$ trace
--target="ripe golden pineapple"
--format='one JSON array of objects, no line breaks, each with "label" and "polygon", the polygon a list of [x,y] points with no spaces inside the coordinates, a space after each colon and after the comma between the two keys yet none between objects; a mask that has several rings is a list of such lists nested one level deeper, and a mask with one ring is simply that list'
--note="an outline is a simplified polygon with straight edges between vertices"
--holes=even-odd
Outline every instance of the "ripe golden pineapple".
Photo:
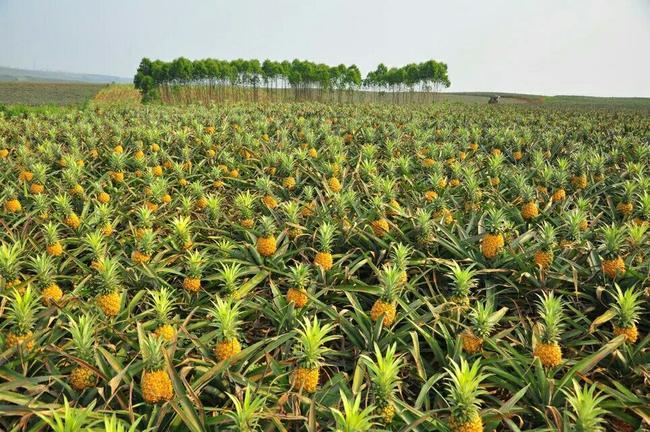
[{"label": "ripe golden pineapple", "polygon": [[264,257],[269,257],[276,253],[277,247],[276,239],[274,234],[275,232],[275,225],[272,218],[267,216],[263,216],[261,220],[262,230],[261,235],[257,239],[256,249],[259,254]]},{"label": "ripe golden pineapple", "polygon": [[208,311],[209,316],[212,320],[212,325],[216,328],[217,340],[215,348],[215,354],[220,361],[226,360],[241,352],[241,345],[239,341],[240,313],[241,304],[230,299],[224,300],[218,296],[212,306]]},{"label": "ripe golden pineapple", "polygon": [[10,326],[5,338],[6,349],[17,348],[25,353],[31,352],[34,348],[35,340],[34,341],[33,329],[36,319],[36,312],[40,309],[37,299],[34,295],[30,286],[27,286],[22,294],[17,290],[13,290],[13,297],[8,303],[6,315],[6,323]]},{"label": "ripe golden pineapple", "polygon": [[623,259],[620,255],[621,247],[625,233],[623,227],[615,225],[602,228],[603,237],[602,248],[604,257],[602,261],[602,271],[608,278],[615,279],[618,275],[623,275],[626,271],[625,261]]},{"label": "ripe golden pineapple", "polygon": [[[68,329],[70,333],[74,349],[74,355],[89,364],[93,365],[95,333],[93,317],[86,315],[82,315],[77,319],[71,317]],[[83,363],[77,363],[70,373],[69,377],[69,381],[72,387],[78,391],[82,391],[87,388],[95,387],[97,381],[97,377],[94,371]]]},{"label": "ripe golden pineapple", "polygon": [[183,281],[183,288],[192,293],[198,292],[201,288],[201,281],[203,269],[205,265],[205,258],[202,252],[198,251],[192,251],[186,253],[186,265],[185,263],[186,270],[185,277]]},{"label": "ripe golden pineapple", "polygon": [[95,277],[95,282],[94,287],[96,291],[96,301],[98,306],[107,317],[113,317],[117,316],[121,309],[121,279],[120,270],[117,261],[108,257],[97,260],[99,264],[97,273]]},{"label": "ripe golden pineapple", "polygon": [[62,290],[56,282],[54,272],[55,271],[53,259],[45,253],[43,253],[33,257],[32,257],[30,262],[32,270],[36,273],[36,285],[41,291],[41,299],[46,306],[60,301],[63,295]]},{"label": "ripe golden pineapple", "polygon": [[376,321],[383,317],[382,325],[389,328],[395,321],[397,311],[396,307],[397,299],[404,287],[402,283],[402,270],[390,263],[384,265],[379,277],[381,285],[381,297],[375,301],[370,312],[371,320]]},{"label": "ripe golden pineapple", "polygon": [[638,337],[637,321],[638,323],[642,303],[641,296],[641,292],[629,287],[624,293],[617,285],[616,290],[615,303],[612,307],[615,313],[615,322],[613,331],[615,336],[625,335],[626,342],[633,344],[637,341]]},{"label": "ripe golden pineapple", "polygon": [[403,357],[396,355],[396,344],[387,347],[385,355],[383,355],[378,345],[374,343],[375,357],[376,361],[366,355],[362,355],[361,359],[366,365],[370,374],[372,385],[371,389],[377,414],[384,425],[388,425],[392,422],[396,411],[394,403],[396,390],[400,383],[399,373],[403,363]]},{"label": "ripe golden pineapple", "polygon": [[331,269],[333,265],[333,258],[331,253],[332,249],[332,243],[336,234],[336,229],[334,225],[327,222],[321,224],[318,230],[319,249],[314,259],[314,264],[320,267],[325,271],[327,271]]},{"label": "ripe golden pineapple", "polygon": [[151,291],[149,292],[151,300],[150,304],[155,316],[156,327],[153,333],[157,336],[170,343],[174,339],[176,332],[173,326],[170,324],[169,317],[174,306],[172,294],[168,289],[164,287],[156,291]]},{"label": "ripe golden pineapple", "polygon": [[488,376],[481,374],[481,370],[480,360],[476,360],[471,366],[464,358],[461,358],[460,365],[452,360],[450,369],[445,369],[449,375],[447,384],[448,392],[448,399],[451,404],[451,415],[449,421],[449,426],[452,432],[483,432],[483,424],[478,410],[482,402],[479,397],[486,393],[481,387],[481,383]]},{"label": "ripe golden pineapple", "polygon": [[488,209],[487,218],[485,225],[485,233],[482,239],[481,246],[481,250],[484,257],[488,259],[493,259],[499,254],[500,254],[504,247],[504,238],[502,232],[505,225],[505,215],[502,209]]},{"label": "ripe golden pineapple", "polygon": [[317,317],[315,315],[312,322],[306,316],[295,336],[294,354],[296,355],[297,367],[293,372],[292,383],[295,388],[311,393],[315,392],[318,386],[320,374],[320,368],[323,359],[331,350],[325,344],[338,338],[336,335],[329,335],[333,329],[333,326],[329,324],[321,325]]},{"label": "ripe golden pineapple", "polygon": [[551,293],[540,296],[538,307],[538,313],[543,322],[537,323],[540,331],[539,339],[533,350],[533,356],[539,358],[542,365],[546,367],[554,367],[560,365],[562,361],[562,350],[559,344],[560,334],[564,326],[563,322],[564,316],[561,297],[556,297]]},{"label": "ripe golden pineapple", "polygon": [[305,307],[310,299],[307,291],[310,281],[309,269],[305,264],[299,263],[292,267],[290,271],[291,278],[290,279],[292,285],[287,291],[286,297],[288,302],[293,304],[295,308],[299,309]]},{"label": "ripe golden pineapple", "polygon": [[141,348],[142,355],[145,365],[141,381],[141,392],[144,401],[150,404],[154,404],[171,400],[174,396],[174,392],[171,380],[168,373],[164,368],[164,360],[162,352],[163,346],[163,340],[149,334],[142,343]]},{"label": "ripe golden pineapple", "polygon": [[541,226],[538,234],[540,241],[539,249],[535,252],[534,259],[535,265],[542,270],[548,269],[551,265],[553,261],[556,236],[555,228],[546,222],[544,222]]},{"label": "ripe golden pineapple", "polygon": [[5,193],[4,208],[7,213],[18,213],[22,211],[22,205],[18,197],[18,195],[15,189],[11,187],[5,187]]}]

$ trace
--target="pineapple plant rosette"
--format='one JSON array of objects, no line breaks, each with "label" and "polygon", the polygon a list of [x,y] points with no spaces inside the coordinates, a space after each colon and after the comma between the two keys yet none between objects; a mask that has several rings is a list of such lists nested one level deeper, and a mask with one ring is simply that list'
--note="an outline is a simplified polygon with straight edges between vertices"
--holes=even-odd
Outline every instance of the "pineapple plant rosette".
[{"label": "pineapple plant rosette", "polygon": [[320,372],[320,368],[323,363],[324,357],[333,351],[324,344],[336,340],[340,336],[331,334],[334,325],[328,324],[321,324],[316,315],[311,322],[307,316],[302,321],[295,337],[294,350],[297,366],[293,372],[292,377],[292,383],[295,388],[311,393],[315,392],[319,384]]},{"label": "pineapple plant rosette", "polygon": [[479,359],[470,365],[465,359],[461,358],[460,365],[452,360],[451,367],[446,370],[449,375],[447,384],[448,392],[448,400],[451,405],[451,414],[449,422],[449,426],[452,432],[483,432],[483,423],[479,412],[479,408],[482,402],[480,396],[487,393],[481,387],[481,383],[489,376],[481,373],[481,367]]},{"label": "pineapple plant rosette", "polygon": [[92,369],[85,364],[93,365],[93,359],[95,347],[95,338],[94,319],[89,315],[85,314],[76,319],[71,316],[68,328],[71,338],[74,354],[82,362],[77,362],[69,375],[68,380],[71,386],[78,391],[94,387],[97,383],[97,377],[93,369]]},{"label": "pineapple plant rosette", "polygon": [[388,425],[392,423],[396,410],[394,403],[396,390],[401,381],[399,376],[403,363],[403,359],[400,355],[396,355],[397,344],[387,347],[385,355],[383,354],[376,342],[374,346],[375,356],[374,360],[365,354],[360,357],[365,363],[370,374],[372,394],[377,413],[383,424]]},{"label": "pineapple plant rosette", "polygon": [[231,299],[224,299],[217,297],[212,306],[208,311],[208,314],[216,331],[217,342],[214,351],[219,361],[224,361],[229,359],[237,354],[241,351],[241,345],[239,339],[239,330],[241,325],[240,312],[241,306],[241,302],[236,302]]},{"label": "pineapple plant rosette", "polygon": [[536,325],[539,332],[538,339],[533,348],[533,356],[539,359],[541,363],[544,367],[556,367],[562,363],[562,350],[559,342],[562,330],[564,329],[564,314],[562,304],[562,298],[555,296],[552,292],[547,294],[542,294],[537,305],[538,314],[542,320]]},{"label": "pineapple plant rosette", "polygon": [[171,380],[168,373],[165,369],[165,363],[163,355],[163,340],[153,335],[148,335],[141,343],[141,351],[144,368],[141,380],[141,392],[143,400],[147,403],[154,404],[170,401],[174,397],[174,392]]}]

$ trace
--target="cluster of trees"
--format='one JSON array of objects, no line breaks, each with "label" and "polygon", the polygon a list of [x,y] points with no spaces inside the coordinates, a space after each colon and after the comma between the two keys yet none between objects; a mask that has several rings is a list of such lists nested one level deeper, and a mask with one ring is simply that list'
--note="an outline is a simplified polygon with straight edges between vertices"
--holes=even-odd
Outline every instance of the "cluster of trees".
[{"label": "cluster of trees", "polygon": [[432,60],[419,64],[410,64],[401,68],[388,68],[381,64],[363,80],[357,65],[344,65],[332,66],[300,60],[278,62],[270,60],[229,60],[207,59],[193,61],[183,57],[168,62],[143,58],[134,77],[134,84],[142,93],[146,100],[173,93],[187,92],[188,85],[204,87],[211,100],[224,100],[229,98],[258,100],[259,90],[263,89],[267,98],[271,94],[286,96],[288,89],[294,100],[313,99],[320,100],[335,93],[340,101],[343,94],[349,96],[354,90],[365,90],[401,92],[407,89],[412,92],[419,88],[420,91],[436,90],[441,86],[450,86],[446,64]]}]

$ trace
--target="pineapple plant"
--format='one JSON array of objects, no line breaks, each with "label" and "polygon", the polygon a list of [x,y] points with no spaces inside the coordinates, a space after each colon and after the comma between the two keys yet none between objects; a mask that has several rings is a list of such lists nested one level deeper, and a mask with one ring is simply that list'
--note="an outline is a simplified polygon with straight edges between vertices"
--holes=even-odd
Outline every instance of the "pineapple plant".
[{"label": "pineapple plant", "polygon": [[375,418],[372,414],[375,409],[372,405],[361,408],[361,393],[357,394],[353,400],[348,399],[345,393],[341,389],[340,394],[343,407],[343,412],[335,408],[330,408],[334,417],[336,426],[333,430],[337,432],[365,432],[374,430],[376,425]]},{"label": "pineapple plant", "polygon": [[469,313],[470,323],[470,327],[463,331],[460,336],[463,349],[466,353],[472,355],[481,351],[486,339],[488,338],[499,321],[506,311],[505,309],[495,312],[494,311],[492,302],[476,302]]},{"label": "pineapple plant", "polygon": [[374,196],[371,201],[372,208],[370,214],[370,224],[373,232],[376,237],[382,238],[389,234],[390,230],[390,226],[388,221],[386,218],[386,214],[384,208],[384,203],[382,197],[378,196]]},{"label": "pineapple plant", "polygon": [[400,277],[400,283],[405,286],[408,282],[408,265],[410,257],[412,253],[412,249],[408,246],[402,243],[397,243],[392,246],[391,253],[391,259],[397,269],[401,270]]},{"label": "pineapple plant", "polygon": [[325,356],[331,352],[331,349],[325,346],[326,343],[336,340],[339,336],[330,334],[334,327],[330,324],[321,324],[315,315],[311,322],[307,316],[300,324],[301,328],[297,330],[295,338],[294,351],[297,363],[297,366],[293,373],[292,382],[294,387],[305,391],[311,393],[315,392],[318,386],[320,375],[320,368]]},{"label": "pineapple plant", "polygon": [[174,339],[176,332],[170,321],[170,315],[174,307],[174,301],[173,296],[170,290],[164,287],[158,290],[149,292],[151,307],[155,315],[155,329],[153,333],[166,341],[170,342]]},{"label": "pineapple plant", "polygon": [[318,238],[319,248],[317,253],[314,258],[314,264],[326,271],[330,270],[333,265],[332,248],[332,244],[336,236],[336,226],[327,222],[323,222],[318,229]]},{"label": "pineapple plant", "polygon": [[255,392],[250,385],[247,385],[242,400],[240,400],[234,395],[226,393],[233,403],[234,407],[234,411],[229,411],[225,414],[233,422],[233,430],[241,432],[254,432],[259,430],[259,423],[262,419],[266,401],[263,397],[254,395]]},{"label": "pineapple plant", "polygon": [[174,395],[174,391],[171,380],[168,373],[164,367],[165,363],[163,355],[163,340],[152,335],[148,335],[141,343],[141,352],[143,360],[144,368],[141,380],[141,391],[143,400],[147,403],[154,404],[170,401]]},{"label": "pineapple plant", "polygon": [[488,376],[481,373],[481,365],[478,359],[471,365],[462,357],[459,364],[451,360],[451,367],[446,370],[449,375],[447,384],[448,394],[448,399],[451,404],[451,413],[449,421],[449,426],[452,432],[479,432],[483,431],[483,423],[479,412],[479,408],[482,402],[480,396],[486,393],[481,387],[481,384]]},{"label": "pineapple plant", "polygon": [[85,389],[95,387],[97,380],[96,372],[85,364],[93,365],[93,359],[95,347],[95,335],[94,320],[90,315],[84,314],[77,318],[71,317],[68,327],[74,351],[76,357],[85,363],[78,362],[71,371],[68,380],[73,389],[81,392]]},{"label": "pineapple plant", "polygon": [[204,254],[200,251],[190,251],[186,253],[185,260],[185,266],[186,270],[182,285],[184,289],[191,293],[197,293],[201,288],[201,279],[206,260]]},{"label": "pineapple plant", "polygon": [[537,250],[534,255],[534,264],[543,271],[548,269],[553,262],[554,254],[554,250],[556,242],[556,232],[554,227],[547,222],[544,222],[540,227],[538,233],[540,243]]},{"label": "pineapple plant", "polygon": [[268,216],[263,216],[261,219],[261,235],[257,238],[256,249],[259,254],[264,257],[270,257],[274,255],[277,249],[277,246],[275,234],[275,224],[272,218]]},{"label": "pineapple plant", "polygon": [[301,262],[290,268],[290,279],[291,287],[287,290],[286,297],[288,303],[293,303],[294,307],[298,309],[305,307],[309,301],[308,288],[311,281],[310,276],[309,267]]},{"label": "pineapple plant", "polygon": [[58,208],[62,216],[62,220],[65,225],[74,230],[78,229],[81,225],[81,220],[73,208],[68,195],[64,194],[60,194],[55,196],[53,200],[55,204]]},{"label": "pineapple plant", "polygon": [[21,282],[20,276],[23,263],[23,244],[17,241],[10,245],[3,242],[0,246],[0,273],[1,281],[5,289],[10,289],[18,286]]},{"label": "pineapple plant", "polygon": [[247,229],[251,229],[254,225],[254,218],[255,205],[256,197],[248,191],[240,193],[234,198],[234,205],[238,212],[239,216],[239,223],[243,228]]},{"label": "pineapple plant", "polygon": [[400,370],[403,365],[403,358],[396,354],[397,345],[395,344],[387,347],[385,355],[383,354],[376,342],[374,346],[375,356],[375,361],[365,354],[360,357],[365,363],[370,374],[372,393],[377,414],[384,425],[388,425],[392,423],[396,409],[394,403],[396,390],[400,383]]},{"label": "pineapple plant", "polygon": [[34,348],[35,343],[33,331],[34,325],[36,321],[36,312],[40,309],[37,298],[35,297],[31,287],[28,286],[22,293],[17,290],[13,290],[13,296],[8,303],[5,323],[9,326],[9,330],[5,336],[5,349],[17,348],[25,353],[31,352]]},{"label": "pineapple plant", "polygon": [[559,342],[562,331],[564,327],[564,315],[561,297],[557,297],[552,293],[540,295],[537,307],[538,313],[542,321],[537,326],[539,333],[538,340],[534,347],[533,352],[534,357],[538,358],[544,367],[555,367],[561,364],[562,360],[562,350]]},{"label": "pineapple plant", "polygon": [[520,194],[523,203],[520,210],[521,215],[524,220],[529,221],[534,219],[539,216],[539,209],[538,204],[536,200],[536,195],[535,191],[533,187],[527,184],[522,184],[524,185],[519,186]]},{"label": "pineapple plant", "polygon": [[151,228],[143,228],[139,234],[139,238],[137,238],[135,248],[131,255],[131,260],[136,264],[145,264],[149,262],[154,252],[156,239],[156,235]]},{"label": "pineapple plant", "polygon": [[98,306],[107,317],[113,317],[117,316],[121,308],[121,277],[119,265],[116,259],[108,257],[104,257],[98,260],[98,265],[97,272],[94,283],[95,298]]},{"label": "pineapple plant", "polygon": [[241,350],[241,345],[239,339],[239,330],[241,325],[240,312],[241,306],[241,302],[236,302],[231,299],[224,299],[217,297],[212,306],[208,311],[208,315],[212,321],[212,325],[216,328],[216,332],[217,342],[214,349],[215,354],[219,361],[225,361],[238,354]]},{"label": "pineapple plant", "polygon": [[382,318],[382,326],[389,327],[395,322],[397,310],[397,300],[404,287],[403,282],[403,271],[391,263],[384,265],[380,273],[379,278],[381,286],[380,289],[380,298],[375,301],[371,309],[370,314],[371,320],[376,321]]},{"label": "pineapple plant", "polygon": [[451,278],[453,282],[452,302],[462,310],[468,308],[470,305],[470,300],[471,290],[477,286],[476,273],[471,266],[467,268],[463,268],[455,262],[450,266],[451,274]]},{"label": "pineapple plant", "polygon": [[492,259],[502,252],[504,245],[504,238],[503,233],[506,223],[506,219],[504,211],[502,209],[490,208],[487,213],[487,217],[484,223],[485,233],[482,238],[481,243],[481,251],[484,257],[488,259]]},{"label": "pineapple plant", "polygon": [[622,246],[625,234],[624,227],[615,225],[613,225],[602,228],[603,241],[601,247],[603,253],[602,268],[603,273],[609,278],[614,279],[618,276],[625,274],[626,270],[625,262],[621,256]]},{"label": "pineapple plant", "polygon": [[4,208],[7,213],[17,213],[21,212],[23,208],[16,189],[10,186],[4,187],[4,193],[5,197],[4,202]]},{"label": "pineapple plant", "polygon": [[44,304],[48,305],[59,302],[63,295],[63,293],[57,282],[54,274],[55,270],[53,259],[45,253],[40,254],[31,258],[31,266],[33,271],[36,275],[36,284],[41,293],[41,298]]},{"label": "pineapple plant", "polygon": [[581,432],[603,432],[610,429],[604,427],[606,410],[603,406],[604,401],[608,398],[601,393],[596,391],[597,387],[596,383],[583,387],[581,387],[576,380],[573,380],[573,392],[562,389],[566,396],[566,400],[571,409],[568,413],[569,421],[566,430]]},{"label": "pineapple plant", "polygon": [[265,176],[263,176],[256,179],[256,188],[261,191],[263,195],[261,199],[262,203],[270,210],[275,209],[278,205],[278,201],[273,192],[273,188],[274,184],[270,178]]},{"label": "pineapple plant", "polygon": [[629,180],[623,183],[623,192],[622,197],[618,203],[616,208],[619,213],[625,217],[628,217],[632,215],[634,211],[634,197],[637,186],[635,182]]},{"label": "pineapple plant", "polygon": [[626,342],[633,344],[637,341],[638,337],[637,321],[638,323],[641,307],[641,292],[632,288],[622,291],[617,285],[616,289],[615,302],[612,306],[615,316],[615,322],[613,331],[615,336],[624,335]]},{"label": "pineapple plant", "polygon": [[178,216],[171,220],[173,236],[177,250],[184,250],[186,251],[192,248],[194,244],[193,239],[191,223],[192,223],[190,217],[186,216]]}]

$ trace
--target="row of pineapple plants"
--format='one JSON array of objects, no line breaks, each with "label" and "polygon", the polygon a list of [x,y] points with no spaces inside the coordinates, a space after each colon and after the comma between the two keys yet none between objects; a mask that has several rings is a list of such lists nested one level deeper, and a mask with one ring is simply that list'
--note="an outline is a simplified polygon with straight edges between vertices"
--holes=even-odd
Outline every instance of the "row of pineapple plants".
[{"label": "row of pineapple plants", "polygon": [[[649,199],[647,120],[632,113],[560,112],[505,109],[494,117],[470,107],[417,108],[280,105],[213,108],[114,110],[5,119],[0,122],[0,155],[4,164],[0,258],[5,376],[22,375],[35,390],[46,377],[56,376],[38,402],[62,406],[29,421],[46,423],[66,415],[68,398],[93,426],[138,420],[138,428],[231,428],[241,430],[331,427],[340,430],[398,430],[409,423],[417,430],[549,429],[563,427],[596,431],[608,426],[639,428],[648,414],[642,366],[648,343],[644,304],[647,300]],[[17,418],[7,411],[3,426],[13,426]],[[29,402],[12,396],[11,404],[27,407]],[[101,416],[105,410],[116,412],[117,418]],[[560,419],[548,406],[567,414]]]}]

